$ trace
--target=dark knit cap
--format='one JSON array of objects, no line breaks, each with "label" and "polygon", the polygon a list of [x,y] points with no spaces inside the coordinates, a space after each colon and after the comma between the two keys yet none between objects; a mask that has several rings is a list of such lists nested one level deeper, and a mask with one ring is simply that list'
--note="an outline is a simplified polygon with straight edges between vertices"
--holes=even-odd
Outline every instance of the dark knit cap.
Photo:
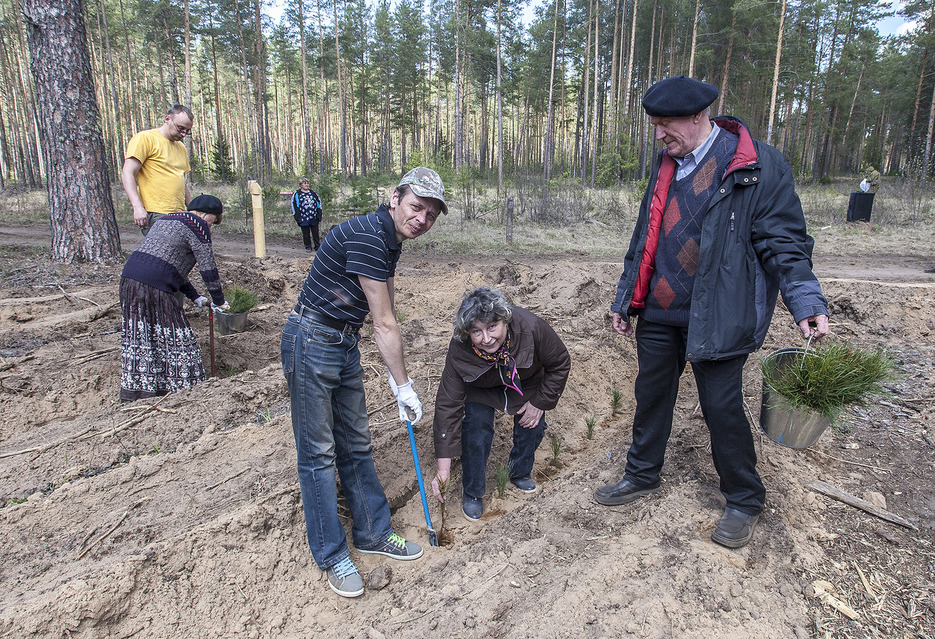
[{"label": "dark knit cap", "polygon": [[647,114],[651,117],[682,117],[694,115],[702,111],[715,101],[719,93],[715,86],[683,75],[678,75],[655,83],[648,89],[642,100],[642,104]]},{"label": "dark knit cap", "polygon": [[222,202],[216,197],[211,195],[203,194],[192,199],[186,208],[190,211],[198,211],[207,214],[212,214],[216,216],[221,216],[223,212],[223,207]]}]

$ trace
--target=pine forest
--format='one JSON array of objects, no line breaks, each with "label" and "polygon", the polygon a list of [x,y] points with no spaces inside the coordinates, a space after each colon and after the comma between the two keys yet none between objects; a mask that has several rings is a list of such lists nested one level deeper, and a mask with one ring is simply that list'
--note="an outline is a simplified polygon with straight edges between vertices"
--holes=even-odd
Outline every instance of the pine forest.
[{"label": "pine forest", "polygon": [[[42,110],[37,103],[27,41],[31,7],[78,4],[89,61],[107,167],[116,179],[127,140],[137,130],[158,126],[171,104],[190,105],[196,116],[190,151],[195,177],[269,179],[306,173],[357,176],[391,174],[418,163],[495,182],[520,178],[570,178],[585,186],[608,186],[647,177],[653,149],[653,132],[640,105],[641,96],[655,80],[682,73],[711,83],[721,90],[712,111],[742,117],[754,135],[780,148],[802,181],[856,172],[870,162],[886,174],[931,175],[935,97],[935,5],[921,0],[909,1],[898,11],[913,27],[902,34],[881,35],[878,24],[894,10],[883,0],[557,0],[529,6],[512,0],[284,0],[275,4],[262,0],[2,0],[0,11],[0,178],[3,186],[42,187],[48,173],[42,147]],[[76,68],[67,60],[32,60],[33,65],[63,65],[54,72],[67,82]]]}]

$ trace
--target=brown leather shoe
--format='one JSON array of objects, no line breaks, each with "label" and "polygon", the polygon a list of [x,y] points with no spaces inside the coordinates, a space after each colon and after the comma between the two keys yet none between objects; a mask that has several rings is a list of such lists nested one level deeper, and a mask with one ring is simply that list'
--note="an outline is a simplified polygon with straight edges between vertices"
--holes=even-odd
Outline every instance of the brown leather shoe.
[{"label": "brown leather shoe", "polygon": [[646,486],[641,486],[634,483],[626,476],[624,478],[613,484],[602,486],[596,489],[593,494],[595,501],[603,505],[610,506],[620,505],[632,502],[644,496],[657,492],[660,488],[661,482],[657,481],[654,485]]},{"label": "brown leather shoe", "polygon": [[730,507],[726,507],[711,537],[714,542],[726,547],[734,549],[745,546],[751,539],[760,514],[751,515]]}]

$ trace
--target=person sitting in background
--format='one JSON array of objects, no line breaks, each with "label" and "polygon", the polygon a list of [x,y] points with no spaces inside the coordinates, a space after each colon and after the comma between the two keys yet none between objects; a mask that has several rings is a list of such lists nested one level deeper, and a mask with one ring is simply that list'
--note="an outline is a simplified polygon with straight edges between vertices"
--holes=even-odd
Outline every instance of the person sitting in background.
[{"label": "person sitting in background", "polygon": [[480,286],[467,293],[454,319],[454,335],[450,343],[436,398],[434,420],[434,439],[437,461],[437,474],[432,483],[433,493],[439,501],[444,501],[440,485],[448,481],[452,458],[460,456],[462,472],[462,512],[468,520],[477,520],[482,516],[487,464],[493,440],[495,409],[514,416],[513,446],[509,456],[510,481],[521,491],[531,493],[537,489],[532,474],[535,452],[542,440],[546,427],[545,412],[555,407],[565,387],[570,369],[570,357],[564,344],[549,324],[526,309],[511,305],[501,291]]},{"label": "person sitting in background", "polygon": [[319,226],[322,216],[322,209],[319,196],[311,190],[309,180],[303,176],[299,183],[299,189],[294,192],[291,203],[292,214],[302,233],[305,250],[310,253],[313,249],[312,240],[314,238],[314,250],[318,250],[320,246],[319,231]]},{"label": "person sitting in background", "polygon": [[188,210],[166,215],[156,219],[141,245],[129,257],[122,272],[119,293],[122,315],[121,359],[122,367],[120,399],[125,402],[162,395],[192,386],[206,379],[206,373],[195,334],[184,314],[177,293],[182,292],[199,308],[210,302],[206,297],[200,296],[187,277],[196,263],[212,300],[212,308],[227,309],[212,248],[210,227],[221,222],[223,211],[221,200],[211,195],[200,195],[189,202]]}]

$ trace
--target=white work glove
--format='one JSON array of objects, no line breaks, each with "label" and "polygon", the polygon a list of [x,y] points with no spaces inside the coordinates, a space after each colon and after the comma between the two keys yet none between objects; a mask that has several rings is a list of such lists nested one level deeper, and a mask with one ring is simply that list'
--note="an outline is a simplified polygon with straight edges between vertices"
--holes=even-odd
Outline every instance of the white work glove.
[{"label": "white work glove", "polygon": [[[405,385],[397,385],[391,374],[388,375],[391,388],[397,400],[399,411],[399,416],[401,421],[410,421],[414,424],[418,422],[422,417],[422,405],[416,393],[412,388],[413,382],[410,377]],[[409,410],[413,414],[410,420]]]},{"label": "white work glove", "polygon": [[230,309],[230,305],[225,299],[221,305],[216,305],[212,303],[211,306],[212,310],[219,312],[228,312]]},{"label": "white work glove", "polygon": [[204,305],[210,301],[204,296],[199,296],[199,297],[195,299],[193,303],[198,307],[200,308],[204,307]]}]

